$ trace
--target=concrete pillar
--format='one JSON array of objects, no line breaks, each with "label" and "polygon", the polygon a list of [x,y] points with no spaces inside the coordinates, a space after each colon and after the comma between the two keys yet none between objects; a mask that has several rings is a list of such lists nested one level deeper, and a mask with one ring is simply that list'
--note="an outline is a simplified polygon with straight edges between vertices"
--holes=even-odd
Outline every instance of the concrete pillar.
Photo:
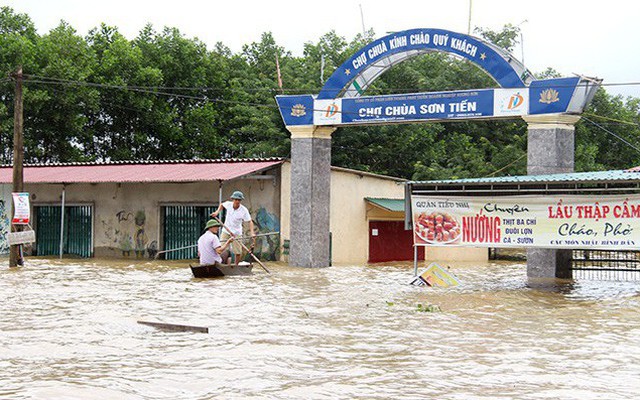
[{"label": "concrete pillar", "polygon": [[[560,114],[548,114],[550,115],[528,116],[523,117],[528,125],[527,171],[529,175],[534,175],[560,173],[569,173],[574,171],[575,135],[575,123],[579,120],[580,116]],[[560,250],[550,249],[527,249],[527,274],[529,278],[563,278],[568,279],[572,278],[571,263],[571,250],[565,249]]]},{"label": "concrete pillar", "polygon": [[308,267],[328,267],[330,263],[330,184],[331,162],[331,133],[336,129],[331,127],[307,126],[287,127],[291,133],[291,206],[290,227],[290,247],[289,264],[293,266]]}]

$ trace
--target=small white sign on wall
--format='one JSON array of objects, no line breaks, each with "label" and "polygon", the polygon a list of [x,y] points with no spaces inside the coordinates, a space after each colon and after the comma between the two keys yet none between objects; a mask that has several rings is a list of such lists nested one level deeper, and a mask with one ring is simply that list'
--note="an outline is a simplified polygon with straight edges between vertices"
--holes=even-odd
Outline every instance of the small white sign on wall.
[{"label": "small white sign on wall", "polygon": [[378,236],[379,232],[378,233],[378,229],[372,229],[372,236]]}]

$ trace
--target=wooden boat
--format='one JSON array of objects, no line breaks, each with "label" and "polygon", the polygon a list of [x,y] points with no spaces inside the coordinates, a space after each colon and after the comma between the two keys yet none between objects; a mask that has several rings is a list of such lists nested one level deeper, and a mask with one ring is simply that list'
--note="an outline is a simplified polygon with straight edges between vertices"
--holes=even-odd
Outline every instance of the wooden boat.
[{"label": "wooden boat", "polygon": [[240,265],[230,264],[225,264],[215,263],[217,264],[205,265],[190,265],[191,270],[195,278],[207,278],[228,276],[241,275],[252,275],[252,271],[253,265],[249,263],[240,263]]}]

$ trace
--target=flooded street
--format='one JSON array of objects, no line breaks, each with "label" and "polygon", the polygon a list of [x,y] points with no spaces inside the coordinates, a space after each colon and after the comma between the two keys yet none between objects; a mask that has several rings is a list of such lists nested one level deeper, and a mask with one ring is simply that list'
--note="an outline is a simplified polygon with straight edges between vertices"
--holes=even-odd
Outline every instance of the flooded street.
[{"label": "flooded street", "polygon": [[[580,282],[561,290],[536,290],[526,287],[526,269],[523,264],[501,263],[450,266],[463,284],[450,290],[408,286],[413,271],[408,265],[336,267],[325,269],[299,269],[270,263],[271,276],[254,266],[254,276],[203,280],[194,279],[185,264],[94,260],[62,262],[30,259],[27,267],[15,270],[0,268],[0,398],[51,399],[167,399],[250,398],[293,399],[360,398],[365,399],[418,398],[617,399],[635,398],[640,390],[640,282]],[[141,319],[211,327],[209,334],[165,332],[136,323]],[[417,312],[418,304],[438,304],[443,312]]]}]

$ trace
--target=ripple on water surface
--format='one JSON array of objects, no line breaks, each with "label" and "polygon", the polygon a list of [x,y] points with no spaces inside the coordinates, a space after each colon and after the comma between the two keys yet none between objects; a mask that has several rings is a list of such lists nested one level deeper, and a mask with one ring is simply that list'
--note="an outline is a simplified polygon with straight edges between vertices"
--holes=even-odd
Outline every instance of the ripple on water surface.
[{"label": "ripple on water surface", "polygon": [[[527,288],[525,265],[500,263],[450,265],[463,284],[451,289],[408,286],[412,271],[408,263],[391,266],[350,266],[321,269],[297,269],[278,264],[270,264],[271,276],[257,269],[253,276],[205,280],[194,279],[184,264],[171,262],[74,261],[29,260],[28,266],[17,270],[0,269],[0,397],[14,398],[151,399],[198,398],[271,398],[275,399],[324,398],[533,398],[596,399],[633,398],[640,390],[640,284],[633,282],[579,282],[551,289]],[[140,319],[209,326],[210,334],[165,332],[137,324]],[[418,312],[418,304],[438,304],[443,312]]]}]

